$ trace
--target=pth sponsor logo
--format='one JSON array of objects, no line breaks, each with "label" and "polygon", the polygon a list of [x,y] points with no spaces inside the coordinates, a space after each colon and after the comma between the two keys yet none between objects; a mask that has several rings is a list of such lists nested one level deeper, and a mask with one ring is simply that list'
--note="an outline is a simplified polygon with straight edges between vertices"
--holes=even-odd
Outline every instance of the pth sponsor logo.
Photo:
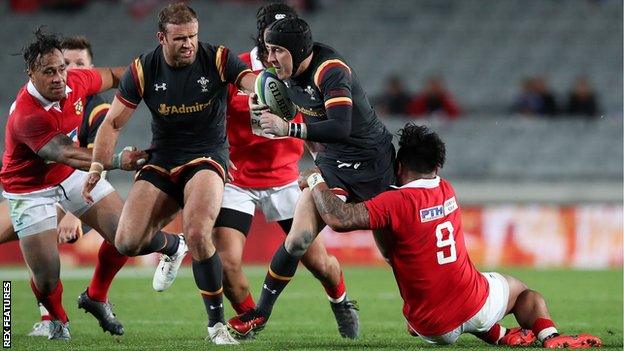
[{"label": "pth sponsor logo", "polygon": [[164,104],[160,104],[158,112],[162,115],[166,116],[170,114],[180,114],[193,113],[200,112],[210,105],[210,103],[196,103],[193,105],[188,105],[182,104],[177,106],[172,104],[171,106]]},{"label": "pth sponsor logo", "polygon": [[420,218],[423,223],[444,217],[444,207],[441,205],[423,209],[420,210]]},{"label": "pth sponsor logo", "polygon": [[11,281],[3,281],[3,348],[11,348]]}]

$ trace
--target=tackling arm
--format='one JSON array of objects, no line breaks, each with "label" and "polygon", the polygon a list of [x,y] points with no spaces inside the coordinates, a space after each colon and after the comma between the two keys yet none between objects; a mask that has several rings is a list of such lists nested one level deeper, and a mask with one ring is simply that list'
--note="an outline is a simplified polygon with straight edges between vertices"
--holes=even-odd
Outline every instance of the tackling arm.
[{"label": "tackling arm", "polygon": [[[65,164],[73,168],[88,171],[91,163],[92,153],[90,149],[79,147],[66,135],[60,134],[53,137],[50,141],[40,148],[37,154],[45,160],[52,161]],[[105,168],[111,168],[111,162],[106,162],[101,164],[103,164]]]},{"label": "tackling arm", "polygon": [[125,71],[126,67],[99,67],[94,70],[98,71],[102,79],[102,85],[99,92],[102,92],[114,88],[118,87],[121,78]]},{"label": "tackling arm", "polygon": [[370,229],[370,222],[368,210],[363,203],[352,204],[343,202],[340,198],[333,194],[327,185],[323,182],[313,187],[312,192],[317,209],[324,222],[334,230],[338,232],[344,232],[361,229]]}]

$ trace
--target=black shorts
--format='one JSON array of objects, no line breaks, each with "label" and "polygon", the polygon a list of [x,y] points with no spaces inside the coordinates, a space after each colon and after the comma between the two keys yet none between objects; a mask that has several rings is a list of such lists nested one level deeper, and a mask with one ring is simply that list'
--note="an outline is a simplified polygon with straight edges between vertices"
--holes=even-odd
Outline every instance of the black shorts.
[{"label": "black shorts", "polygon": [[359,202],[367,200],[386,190],[395,183],[395,172],[394,168],[395,158],[395,150],[392,144],[387,150],[375,159],[358,161],[354,160],[347,161],[325,158],[320,154],[315,163],[319,168],[326,183],[336,194],[341,194],[346,196],[348,202]]},{"label": "black shorts", "polygon": [[174,199],[182,209],[184,206],[184,188],[186,184],[195,174],[201,170],[211,170],[218,174],[225,183],[227,179],[227,168],[229,156],[227,149],[217,151],[198,154],[181,153],[173,155],[169,153],[154,151],[150,152],[150,157],[148,163],[139,170],[135,177],[135,181],[140,180],[147,181]]}]

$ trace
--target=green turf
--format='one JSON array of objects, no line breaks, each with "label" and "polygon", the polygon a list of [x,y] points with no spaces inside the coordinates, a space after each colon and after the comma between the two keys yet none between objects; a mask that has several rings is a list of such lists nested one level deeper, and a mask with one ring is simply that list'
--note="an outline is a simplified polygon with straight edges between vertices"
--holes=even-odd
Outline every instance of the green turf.
[{"label": "green turf", "polygon": [[[64,275],[64,302],[70,316],[72,336],[71,342],[52,341],[24,336],[39,316],[26,279],[13,280],[12,308],[13,318],[13,348],[19,350],[203,350],[217,348],[203,340],[206,335],[205,311],[187,267],[173,286],[168,292],[158,293],[151,290],[151,278],[144,272],[128,267],[113,285],[111,296],[117,314],[125,326],[126,334],[119,339],[103,333],[92,317],[77,310],[75,299],[89,281],[82,274]],[[401,312],[401,303],[392,274],[387,268],[374,268],[345,268],[345,276],[350,296],[360,302],[361,338],[357,341],[342,340],[339,336],[327,301],[320,285],[304,269],[300,269],[296,277],[279,300],[269,325],[255,341],[237,347],[243,350],[363,350],[451,349],[428,345],[418,339],[407,335]],[[623,301],[621,270],[600,271],[526,270],[503,270],[521,279],[544,295],[560,331],[568,333],[588,332],[603,338],[605,349],[622,349],[623,331],[622,311]],[[453,347],[473,350],[493,348],[466,334]],[[264,267],[246,268],[253,288],[256,293],[264,274]],[[14,277],[16,272],[0,268],[0,278]],[[503,325],[516,324],[508,316]],[[232,310],[227,308],[225,318],[232,316]]]}]

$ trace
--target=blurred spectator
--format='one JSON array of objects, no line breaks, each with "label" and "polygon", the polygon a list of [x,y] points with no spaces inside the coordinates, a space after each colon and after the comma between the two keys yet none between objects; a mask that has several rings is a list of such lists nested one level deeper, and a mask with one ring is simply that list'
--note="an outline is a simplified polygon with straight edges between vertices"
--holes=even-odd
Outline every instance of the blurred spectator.
[{"label": "blurred spectator", "polygon": [[599,110],[595,94],[588,81],[585,77],[579,77],[575,82],[570,92],[566,112],[571,115],[588,116],[596,116],[599,112]]},{"label": "blurred spectator", "polygon": [[443,115],[452,119],[456,118],[460,115],[461,111],[458,104],[450,92],[446,88],[442,79],[437,76],[432,76],[427,79],[424,89],[413,98],[408,107],[408,114],[415,116],[432,115]]},{"label": "blurred spectator", "polygon": [[544,78],[540,76],[536,76],[533,80],[534,91],[541,97],[542,101],[541,109],[538,110],[538,114],[545,115],[553,116],[557,114],[557,107],[556,100],[554,94],[550,88],[548,87]]},{"label": "blurred spectator", "polygon": [[513,107],[513,112],[529,115],[536,115],[541,108],[542,100],[540,96],[534,91],[533,86],[533,78],[524,78],[521,84],[521,91],[519,96],[515,99]]},{"label": "blurred spectator", "polygon": [[392,75],[387,78],[383,94],[375,99],[376,101],[376,109],[383,115],[391,114],[392,115],[406,115],[408,110],[407,109],[411,99],[410,93],[407,91],[403,82],[398,76]]},{"label": "blurred spectator", "polygon": [[525,78],[522,82],[521,93],[516,99],[513,106],[513,111],[519,113],[527,115],[547,115],[554,116],[557,112],[556,101],[554,95],[547,85],[544,78],[540,76],[530,78]]}]

